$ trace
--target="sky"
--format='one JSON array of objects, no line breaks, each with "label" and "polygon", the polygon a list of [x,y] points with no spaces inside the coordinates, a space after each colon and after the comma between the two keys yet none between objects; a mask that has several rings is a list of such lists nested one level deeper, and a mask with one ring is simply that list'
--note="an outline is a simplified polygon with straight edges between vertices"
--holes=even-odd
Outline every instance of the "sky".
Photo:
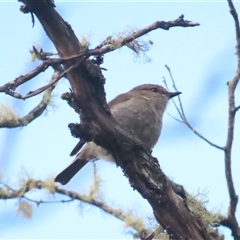
[{"label": "sky", "polygon": [[[237,63],[235,52],[235,32],[234,25],[226,1],[125,1],[121,2],[107,1],[102,2],[70,1],[56,1],[56,9],[71,26],[79,40],[83,36],[89,40],[93,48],[110,35],[114,36],[129,29],[140,29],[160,20],[174,20],[184,13],[185,19],[200,23],[200,26],[192,28],[173,28],[168,31],[157,30],[142,38],[147,41],[151,40],[153,44],[146,54],[152,60],[148,63],[143,55],[137,57],[126,47],[105,55],[103,67],[107,69],[104,73],[106,80],[105,88],[108,100],[140,84],[149,83],[163,84],[163,76],[172,90],[172,86],[165,64],[170,67],[179,90],[183,93],[181,97],[187,118],[194,128],[211,141],[222,146],[226,143],[227,123],[227,81],[233,78]],[[68,155],[77,142],[71,135],[67,126],[69,122],[78,122],[78,116],[59,96],[70,89],[66,79],[62,79],[56,87],[52,103],[41,117],[32,122],[29,126],[15,129],[0,129],[0,168],[10,186],[17,186],[19,179],[28,176],[43,180],[55,176],[73,160]],[[224,173],[224,153],[212,147],[199,138],[184,125],[173,119],[170,115],[178,117],[177,111],[170,101],[165,114],[161,136],[153,151],[153,156],[157,157],[162,168],[166,175],[176,182],[183,185],[188,192],[195,194],[199,191],[207,193],[207,208],[226,214],[229,200]],[[0,201],[0,218],[1,226],[0,239],[28,238],[35,239],[62,239],[66,238],[91,239],[133,239],[122,222],[88,205],[80,206],[79,202],[34,205],[32,219],[28,220],[16,215],[18,200]],[[40,46],[46,51],[55,51],[37,19],[33,28],[30,14],[25,15],[19,11],[20,4],[15,1],[0,1],[0,27],[2,31],[0,42],[0,86],[35,68],[41,62],[31,62],[29,51],[34,44]],[[116,168],[114,164],[98,160],[97,165],[99,175],[103,180],[101,189],[108,202],[114,206],[133,210],[140,215],[146,217],[152,214],[151,209],[146,201],[130,187],[120,168]],[[77,174],[65,188],[81,192],[87,191],[93,180],[93,165],[89,164]],[[22,117],[41,100],[41,96],[22,101],[0,94],[0,102],[9,105]],[[237,116],[232,156],[233,176],[237,193],[240,192],[239,172],[240,164],[239,160],[240,128],[239,116]],[[25,94],[47,83],[51,76],[51,70],[46,72],[18,90]],[[31,196],[36,199],[49,200],[48,195],[43,191],[35,191]],[[219,229],[228,239],[232,239],[229,231],[224,228]],[[240,103],[239,86],[236,91],[236,103]],[[240,2],[235,1],[235,6],[240,15]],[[240,212],[238,207],[237,216],[240,222]],[[50,199],[61,199],[60,195]]]}]

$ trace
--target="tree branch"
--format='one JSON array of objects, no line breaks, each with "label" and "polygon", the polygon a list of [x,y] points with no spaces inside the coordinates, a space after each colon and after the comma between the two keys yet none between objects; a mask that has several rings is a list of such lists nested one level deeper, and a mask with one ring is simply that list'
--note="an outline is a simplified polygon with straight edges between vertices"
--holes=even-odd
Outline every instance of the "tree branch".
[{"label": "tree branch", "polygon": [[[110,215],[124,222],[127,227],[130,227],[136,231],[134,234],[134,238],[139,238],[143,240],[150,239],[166,239],[161,235],[165,234],[163,228],[160,235],[158,235],[161,227],[150,229],[146,227],[143,219],[133,214],[134,209],[129,211],[125,211],[121,208],[115,208],[106,203],[100,191],[101,180],[97,173],[95,163],[94,165],[94,179],[92,184],[88,193],[80,193],[62,188],[51,179],[46,179],[45,181],[37,180],[30,178],[22,181],[22,186],[18,189],[14,189],[7,184],[0,181],[0,185],[4,186],[0,188],[0,199],[19,199],[20,203],[26,200],[24,208],[17,211],[19,212],[23,211],[23,212],[24,216],[31,217],[32,212],[27,209],[29,206],[28,202],[34,203],[38,206],[41,204],[64,203],[76,201],[80,201],[82,203],[86,203],[96,207]],[[204,207],[206,195],[204,192],[199,192],[194,196],[187,193],[182,186],[174,182],[170,181],[172,185],[179,194],[179,195],[183,194],[183,198],[187,196],[185,204],[187,204],[193,214],[198,217],[203,219],[208,229],[211,234],[215,234],[217,240],[224,239],[221,237],[217,236],[217,231],[211,227],[219,226],[220,222],[225,217],[218,213],[210,212]],[[56,193],[69,199],[53,200],[37,200],[29,197],[29,194],[36,189],[47,190],[50,194],[55,195]]]},{"label": "tree branch", "polygon": [[[183,201],[174,192],[167,178],[161,170],[156,159],[152,157],[150,151],[138,140],[123,130],[111,115],[105,99],[105,92],[103,87],[104,81],[100,68],[87,59],[86,61],[68,73],[67,76],[73,91],[74,97],[79,105],[79,112],[81,112],[81,123],[83,128],[91,138],[96,144],[110,151],[116,160],[117,165],[121,166],[125,174],[129,179],[131,186],[139,192],[149,203],[152,207],[155,216],[158,222],[165,228],[172,239],[202,239],[206,240],[210,239],[205,227],[200,219],[193,216]],[[64,21],[51,4],[49,4],[49,0],[36,1],[30,0],[23,0],[25,12],[29,12],[34,13],[39,20],[47,34],[54,44],[58,52],[61,57],[67,57],[80,52],[83,47],[79,42],[69,24]],[[72,60],[63,64],[66,69],[77,62]],[[187,27],[183,23],[174,23],[169,26],[180,26]],[[132,41],[139,35],[135,35],[127,41]],[[166,29],[170,28],[167,25]]]},{"label": "tree branch", "polygon": [[235,113],[240,109],[240,105],[236,107],[235,108]]},{"label": "tree branch", "polygon": [[26,115],[25,116],[21,118],[16,115],[8,106],[1,105],[0,107],[1,109],[0,128],[11,128],[22,127],[27,125],[40,116],[46,109],[51,100],[52,95],[52,91],[56,88],[56,82],[54,85],[54,83],[48,85],[51,86],[47,88],[44,93],[42,99],[39,104]]},{"label": "tree branch", "polygon": [[[55,84],[63,77],[74,68],[75,68],[81,63],[84,61],[84,57],[81,59],[75,64],[71,66],[67,69],[63,71],[59,72],[58,71],[53,75],[52,79],[48,84],[33,91],[31,91],[27,94],[25,96],[20,94],[20,93],[15,92],[14,89],[24,83],[28,81],[36,76],[40,73],[46,70],[47,67],[51,65],[53,66],[57,62],[64,62],[69,60],[63,59],[56,59],[58,61],[55,61],[55,59],[51,59],[44,61],[43,63],[30,73],[26,74],[25,76],[21,76],[13,81],[8,83],[1,87],[0,88],[0,92],[4,92],[12,97],[24,100],[31,97],[35,96],[41,93]],[[76,57],[75,56],[70,58],[71,59],[75,59]]]},{"label": "tree branch", "polygon": [[237,207],[238,201],[238,196],[236,193],[233,180],[232,173],[231,163],[232,159],[232,146],[234,137],[235,117],[238,107],[235,106],[235,90],[239,82],[240,76],[240,31],[238,15],[234,6],[232,0],[227,0],[229,6],[230,12],[234,20],[235,28],[236,39],[237,45],[236,44],[238,63],[235,75],[232,80],[228,81],[228,128],[226,144],[224,148],[225,154],[225,173],[230,201],[228,212],[228,217],[222,221],[222,224],[230,228],[232,232],[234,239],[240,239],[240,230],[238,222],[235,215]]},{"label": "tree branch", "polygon": [[159,29],[168,30],[173,27],[195,27],[200,25],[199,23],[186,20],[184,20],[184,15],[180,15],[176,20],[168,21],[158,21],[144,28],[134,32],[125,37],[126,36],[120,36],[120,37],[116,39],[112,39],[111,35],[110,37],[109,37],[105,40],[93,50],[89,51],[92,55],[94,51],[99,50],[97,54],[94,55],[100,54],[101,55],[111,51],[113,51],[124,46],[128,46],[129,43],[134,43],[135,39],[139,38],[144,35],[152,31]]},{"label": "tree branch", "polygon": [[[25,96],[23,96],[15,91],[16,88],[23,84],[32,79],[42,72],[43,72],[50,66],[66,63],[67,61],[79,59],[86,59],[92,56],[100,56],[104,54],[115,50],[124,46],[129,46],[129,43],[134,43],[135,39],[136,39],[152,31],[160,28],[161,29],[168,30],[173,27],[192,27],[199,26],[199,24],[191,21],[184,20],[184,15],[182,15],[175,20],[166,22],[164,21],[158,21],[152,24],[147,27],[137,31],[133,32],[126,37],[122,36],[116,39],[112,39],[112,37],[109,37],[94,49],[90,50],[86,49],[77,54],[75,54],[69,57],[59,58],[55,59],[53,58],[44,60],[39,66],[29,73],[23,76],[21,76],[10,82],[0,87],[0,92],[3,92],[13,97],[25,100],[26,99],[36,95],[42,92],[50,86],[48,85],[31,92]],[[46,57],[52,55],[57,55],[55,54],[49,54],[51,53],[41,55],[41,51],[36,53],[41,57],[43,56]],[[33,48],[34,53],[37,51]],[[56,79],[57,82],[60,79]]]},{"label": "tree branch", "polygon": [[[58,186],[52,179],[47,179],[46,181],[42,181],[33,179],[24,180],[23,186],[16,190],[12,188],[8,185],[2,182],[0,184],[4,186],[4,188],[0,188],[0,199],[12,199],[19,198],[21,202],[23,198],[29,202],[35,203],[38,206],[45,203],[65,203],[69,202],[78,201],[89,204],[96,207],[110,215],[118,219],[123,222],[129,227],[135,230],[136,232],[134,235],[142,239],[151,234],[155,235],[151,230],[146,228],[143,220],[139,217],[134,215],[130,212],[124,212],[124,210],[120,208],[116,209],[107,204],[103,199],[99,198],[99,179],[95,175],[93,185],[90,190],[89,194],[81,194],[77,192],[65,189]],[[35,189],[44,189],[53,194],[59,194],[65,197],[69,197],[69,199],[56,200],[52,201],[40,200],[35,200],[25,195]]]},{"label": "tree branch", "polygon": [[[206,138],[201,134],[194,128],[191,125],[187,119],[187,118],[184,111],[183,104],[182,104],[180,96],[177,96],[178,98],[180,109],[177,105],[174,99],[172,99],[173,102],[175,107],[178,112],[179,116],[180,116],[181,120],[174,118],[176,120],[180,122],[185,124],[190,130],[200,138],[202,139],[209,144],[214,147],[221,150],[224,150],[224,147],[218,145],[212,142]],[[177,88],[175,81],[172,75],[170,67],[169,68],[166,64],[165,66],[169,74],[172,81],[173,86],[174,90],[178,91]],[[163,81],[167,89],[169,89],[166,81],[164,77],[164,79]]]}]

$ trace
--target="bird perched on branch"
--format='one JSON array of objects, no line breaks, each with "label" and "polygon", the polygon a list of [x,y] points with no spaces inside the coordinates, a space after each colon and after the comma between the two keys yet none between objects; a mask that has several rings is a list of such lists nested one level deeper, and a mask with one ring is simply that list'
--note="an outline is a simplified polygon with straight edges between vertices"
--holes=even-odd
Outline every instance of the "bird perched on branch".
[{"label": "bird perched on branch", "polygon": [[[151,150],[154,147],[158,140],[162,129],[162,118],[168,102],[172,98],[182,93],[180,92],[169,92],[161,86],[153,84],[143,84],[145,85],[140,85],[125,93],[119,95],[108,103],[112,114],[119,124],[123,126],[136,136],[141,141]],[[60,173],[56,176],[55,181],[63,184],[67,184],[75,174],[89,162],[89,161],[102,159],[112,161],[114,162],[114,159],[110,152],[92,142],[87,142],[81,151],[79,152],[73,162]]]}]

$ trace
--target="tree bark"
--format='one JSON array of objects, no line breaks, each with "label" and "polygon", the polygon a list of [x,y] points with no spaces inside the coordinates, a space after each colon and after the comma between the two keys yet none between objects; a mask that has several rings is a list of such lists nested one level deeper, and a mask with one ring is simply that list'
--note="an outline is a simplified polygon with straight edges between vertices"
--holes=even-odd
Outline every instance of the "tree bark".
[{"label": "tree bark", "polygon": [[[164,227],[172,239],[180,239],[205,240],[212,239],[208,234],[205,227],[200,220],[193,216],[182,198],[178,197],[172,189],[171,185],[167,178],[161,170],[157,160],[151,156],[151,152],[138,140],[133,137],[122,129],[111,115],[105,100],[104,83],[104,79],[99,68],[89,60],[84,60],[79,66],[71,70],[67,76],[73,91],[73,95],[79,107],[78,112],[81,113],[82,125],[82,137],[92,141],[110,151],[116,160],[117,164],[121,167],[124,173],[129,179],[131,186],[135,189],[148,201],[152,208],[157,221]],[[61,57],[67,57],[83,51],[79,42],[70,25],[64,21],[54,8],[53,2],[49,0],[22,0],[25,5],[20,8],[25,13],[31,12],[38,18],[46,33],[54,44],[58,52]],[[79,61],[73,60],[64,64],[65,69]]]}]

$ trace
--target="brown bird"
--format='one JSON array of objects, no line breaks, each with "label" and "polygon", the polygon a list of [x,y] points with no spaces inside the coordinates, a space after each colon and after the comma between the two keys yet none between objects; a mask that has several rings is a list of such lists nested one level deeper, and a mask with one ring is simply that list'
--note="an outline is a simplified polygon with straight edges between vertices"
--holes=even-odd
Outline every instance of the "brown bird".
[{"label": "brown bird", "polygon": [[[180,92],[169,92],[161,86],[153,84],[143,84],[145,85],[140,85],[125,93],[119,95],[108,103],[112,114],[119,124],[123,126],[131,132],[150,149],[154,147],[158,140],[162,129],[162,118],[168,102],[171,98],[182,93]],[[112,161],[114,162],[114,159],[110,152],[92,142],[88,142],[78,154],[71,164],[55,177],[55,181],[63,184],[67,184],[75,174],[89,162],[89,161],[102,159]]]}]

